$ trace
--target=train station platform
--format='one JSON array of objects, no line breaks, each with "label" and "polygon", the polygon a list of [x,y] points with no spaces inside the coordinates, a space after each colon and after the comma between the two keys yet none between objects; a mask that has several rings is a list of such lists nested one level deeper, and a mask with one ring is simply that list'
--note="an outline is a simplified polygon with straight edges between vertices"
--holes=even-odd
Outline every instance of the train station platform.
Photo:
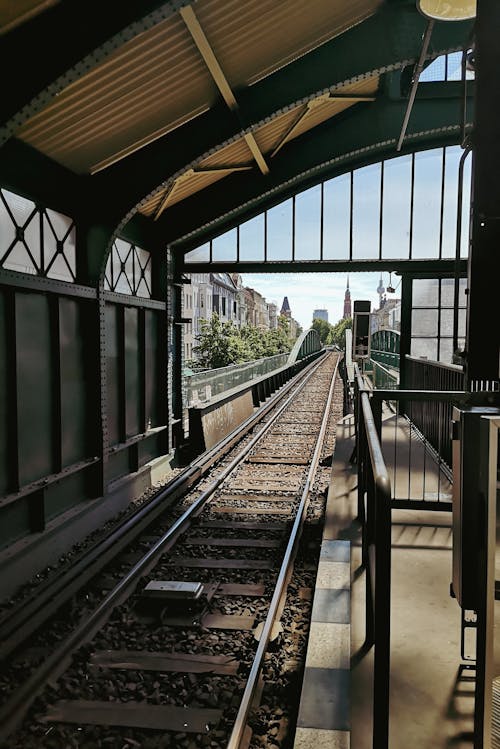
[{"label": "train station platform", "polygon": [[[461,655],[461,632],[460,609],[449,593],[452,570],[452,536],[450,512],[392,509],[390,744],[395,747],[426,748],[472,747],[471,732],[473,728],[474,688],[473,671],[464,670]],[[350,462],[354,446],[354,416],[346,416],[338,425],[331,484],[328,498],[322,556],[338,543],[350,549],[351,578],[344,586],[350,590],[347,611],[348,630],[334,642],[323,641],[314,616],[320,604],[316,597],[324,595],[320,581],[315,596],[308,652],[323,651],[323,661],[327,668],[334,659],[330,676],[322,674],[322,681],[336,684],[337,691],[318,713],[315,725],[307,706],[311,700],[311,692],[317,693],[322,684],[308,676],[308,657],[295,748],[322,747],[368,749],[372,747],[373,649],[365,651],[365,573],[361,565],[361,531],[357,519],[357,467]],[[327,733],[324,726],[343,710],[343,731]],[[441,480],[438,468],[427,463],[426,474],[430,488]],[[402,424],[397,431],[398,449],[409,449],[409,435]],[[342,680],[334,672],[339,666],[339,653],[343,649],[343,665],[349,651],[350,665]],[[412,463],[411,487],[421,491],[418,460]],[[389,474],[400,480],[387,455]]]}]

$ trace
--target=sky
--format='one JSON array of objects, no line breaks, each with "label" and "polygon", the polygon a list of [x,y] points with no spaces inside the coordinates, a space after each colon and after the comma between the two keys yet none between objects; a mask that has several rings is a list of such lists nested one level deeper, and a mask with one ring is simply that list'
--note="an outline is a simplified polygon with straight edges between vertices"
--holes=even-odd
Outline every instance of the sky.
[{"label": "sky", "polygon": [[[274,302],[280,310],[284,296],[288,296],[292,317],[297,320],[304,329],[310,328],[314,309],[327,309],[329,322],[334,324],[343,317],[343,306],[347,278],[346,274],[336,273],[254,274],[242,273],[243,285],[254,288],[264,296],[267,302]],[[376,290],[379,284],[380,274],[376,273],[359,272],[349,274],[349,284],[351,292],[351,302],[358,300],[371,300],[372,310],[378,308],[379,297]],[[392,274],[392,286],[397,290],[393,297],[400,298],[400,278]],[[389,285],[389,272],[382,272],[383,286]]]}]

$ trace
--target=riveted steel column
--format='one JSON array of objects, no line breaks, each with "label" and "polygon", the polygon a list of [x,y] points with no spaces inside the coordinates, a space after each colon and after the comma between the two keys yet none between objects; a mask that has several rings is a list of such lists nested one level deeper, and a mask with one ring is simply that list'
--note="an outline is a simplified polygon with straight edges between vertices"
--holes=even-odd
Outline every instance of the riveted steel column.
[{"label": "riveted steel column", "polygon": [[410,354],[411,348],[411,333],[412,311],[412,290],[413,278],[407,274],[403,274],[402,278],[401,307],[400,353],[400,388],[408,388],[406,372],[406,361],[405,357]]},{"label": "riveted steel column", "polygon": [[498,42],[498,31],[500,27],[500,3],[496,0],[478,0],[477,6],[475,63],[476,71],[476,93],[473,143],[472,242],[468,269],[469,291],[467,311],[466,376],[466,386],[468,390],[490,389],[499,378],[500,328],[497,323],[498,280],[500,275],[500,258],[498,250],[500,246],[500,142],[498,135],[500,128],[500,46]]},{"label": "riveted steel column", "polygon": [[175,256],[173,252],[169,247],[167,262],[168,292],[167,297],[168,319],[168,380],[169,406],[170,442],[170,448],[174,449],[179,447],[183,440],[182,415],[182,325],[180,321],[181,315],[181,300],[182,286]]},{"label": "riveted steel column", "polygon": [[[168,303],[169,294],[168,279],[168,253],[164,247],[156,246],[152,252],[152,296],[156,299],[166,302],[165,312],[159,313],[158,336],[158,360],[157,369],[154,374],[157,378],[158,418],[160,424],[171,424],[170,413],[170,394],[168,374],[168,338],[169,334],[168,325],[169,314]],[[162,436],[162,449],[165,453],[169,452],[171,445],[170,428]]]}]

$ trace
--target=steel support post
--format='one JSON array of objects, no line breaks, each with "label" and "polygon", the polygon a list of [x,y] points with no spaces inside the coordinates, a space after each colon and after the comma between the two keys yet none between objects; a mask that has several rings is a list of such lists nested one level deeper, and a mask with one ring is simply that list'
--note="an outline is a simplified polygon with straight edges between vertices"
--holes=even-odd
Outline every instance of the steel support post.
[{"label": "steel support post", "polygon": [[500,28],[500,3],[496,0],[478,0],[475,33],[476,100],[473,139],[473,194],[472,242],[468,272],[468,283],[466,385],[468,390],[491,389],[499,378],[500,329],[497,323],[496,304],[500,271],[500,257],[498,251],[500,244],[500,142],[498,135],[500,128],[500,46],[498,42],[498,32]]},{"label": "steel support post", "polygon": [[413,278],[407,274],[403,274],[401,288],[402,288],[401,299],[401,319],[400,342],[400,388],[404,389],[408,387],[406,364],[405,356],[411,353],[411,334],[412,312],[412,288]]}]

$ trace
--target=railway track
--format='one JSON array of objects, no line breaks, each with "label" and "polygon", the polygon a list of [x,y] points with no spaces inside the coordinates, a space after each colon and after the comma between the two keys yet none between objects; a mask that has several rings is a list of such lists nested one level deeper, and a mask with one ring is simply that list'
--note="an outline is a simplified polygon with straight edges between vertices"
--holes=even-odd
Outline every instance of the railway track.
[{"label": "railway track", "polygon": [[283,617],[292,570],[324,446],[336,380],[337,356],[324,358],[273,414],[266,415],[266,423],[217,469],[217,476],[209,474],[185,497],[178,510],[178,517],[160,530],[162,535],[141,537],[127,556],[138,558],[127,573],[119,576],[119,562],[108,582],[109,592],[32,672],[21,687],[11,694],[0,713],[3,740],[13,731],[35,696],[48,684],[17,734],[12,734],[5,746],[128,746],[245,747],[253,741],[248,717],[258,701],[262,674],[270,643],[281,635],[277,624]]}]

